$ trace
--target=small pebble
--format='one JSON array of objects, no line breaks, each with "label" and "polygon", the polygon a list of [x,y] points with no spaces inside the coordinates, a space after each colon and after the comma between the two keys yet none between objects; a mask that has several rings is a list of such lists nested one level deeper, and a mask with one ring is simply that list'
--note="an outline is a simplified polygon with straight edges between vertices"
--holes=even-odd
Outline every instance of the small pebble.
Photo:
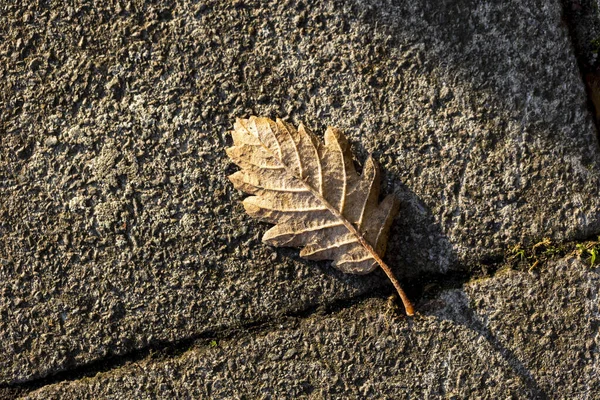
[{"label": "small pebble", "polygon": [[51,137],[46,138],[45,143],[44,141],[45,146],[49,147],[53,147],[53,146],[57,145],[58,141],[57,137],[53,136],[49,136]]}]

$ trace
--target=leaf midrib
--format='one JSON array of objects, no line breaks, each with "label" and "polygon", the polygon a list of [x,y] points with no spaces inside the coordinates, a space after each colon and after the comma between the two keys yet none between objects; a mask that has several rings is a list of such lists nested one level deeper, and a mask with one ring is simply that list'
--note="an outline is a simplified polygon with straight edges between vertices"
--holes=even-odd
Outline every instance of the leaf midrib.
[{"label": "leaf midrib", "polygon": [[[347,229],[351,234],[355,236],[360,244],[371,256],[379,265],[383,264],[383,261],[370,244],[366,240],[362,234],[358,232],[354,225],[343,216],[343,214],[332,205],[314,188],[303,179],[296,176],[286,164],[268,147],[264,144],[260,137],[257,137],[263,148],[276,160],[281,164],[286,172],[295,179],[299,180],[306,189],[320,202],[326,207],[328,211],[334,215]],[[271,132],[279,147],[281,147],[279,141],[272,129]],[[321,168],[319,170],[319,180],[323,180]],[[344,170],[344,185],[346,185],[347,177]],[[292,137],[292,141],[297,152],[297,147],[295,142]],[[320,162],[319,154],[317,149],[317,160]],[[343,200],[345,201],[345,190]],[[344,162],[342,154],[342,162]],[[314,143],[311,142],[314,148]]]}]

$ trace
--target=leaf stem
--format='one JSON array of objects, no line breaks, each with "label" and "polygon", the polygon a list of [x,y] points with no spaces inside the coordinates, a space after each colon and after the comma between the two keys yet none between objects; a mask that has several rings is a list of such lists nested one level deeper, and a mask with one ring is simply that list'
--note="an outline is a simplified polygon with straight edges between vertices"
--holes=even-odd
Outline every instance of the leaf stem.
[{"label": "leaf stem", "polygon": [[396,289],[401,299],[407,315],[412,317],[414,314],[414,309],[412,304],[408,297],[400,285],[400,284],[388,265],[383,262],[384,261],[377,260],[380,266],[386,274]]},{"label": "leaf stem", "polygon": [[398,280],[390,268],[373,248],[366,240],[363,235],[358,232],[351,223],[350,223],[337,212],[337,210],[333,210],[334,215],[338,215],[341,220],[351,233],[353,233],[361,244],[371,255],[379,265],[388,277],[399,294],[407,315],[412,317],[414,314],[414,309],[412,303],[402,288]]},{"label": "leaf stem", "polygon": [[363,247],[367,250],[383,270],[394,286],[398,293],[401,299],[407,315],[412,317],[414,314],[414,309],[412,304],[408,297],[402,288],[398,280],[390,268],[373,248],[366,240],[363,235],[358,232],[351,223],[341,216],[337,210],[330,210],[330,211],[340,218],[342,222],[350,232],[354,234]]},{"label": "leaf stem", "polygon": [[305,182],[302,181],[309,191],[324,204],[327,209],[342,222],[347,229],[354,235],[360,243],[370,254],[384,271],[396,289],[401,299],[407,315],[412,317],[414,314],[414,309],[412,304],[408,297],[402,288],[399,282],[393,273],[391,269],[382,259],[379,255],[367,241],[362,234],[358,232],[356,228],[336,209],[323,197],[313,188]]},{"label": "leaf stem", "polygon": [[414,309],[412,303],[402,288],[398,280],[394,274],[391,269],[383,260],[372,247],[364,238],[362,235],[358,235],[358,238],[362,245],[370,252],[373,257],[390,280],[397,291],[405,309],[407,316],[414,316]]}]

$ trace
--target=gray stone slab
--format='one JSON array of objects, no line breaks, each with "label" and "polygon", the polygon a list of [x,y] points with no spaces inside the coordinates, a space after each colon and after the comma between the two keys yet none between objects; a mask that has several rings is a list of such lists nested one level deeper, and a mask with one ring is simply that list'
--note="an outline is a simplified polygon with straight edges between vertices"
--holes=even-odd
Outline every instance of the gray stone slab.
[{"label": "gray stone slab", "polygon": [[585,106],[585,98],[557,1],[458,1],[392,2],[374,0],[343,2],[191,2],[163,5],[133,2],[123,6],[107,2],[78,2],[60,8],[42,3],[3,4],[0,49],[1,148],[0,155],[0,383],[27,380],[160,341],[170,341],[364,293],[387,284],[381,274],[365,277],[342,276],[324,263],[302,262],[294,250],[275,251],[259,243],[266,227],[247,218],[226,176],[234,170],[224,152],[234,117],[254,114],[305,122],[319,134],[326,125],[338,126],[347,133],[360,162],[372,151],[383,165],[386,192],[395,192],[404,203],[392,232],[387,259],[400,276],[409,277],[425,272],[445,272],[495,256],[510,243],[549,235],[560,241],[598,231],[598,143]]},{"label": "gray stone slab", "polygon": [[416,398],[518,398],[591,399],[600,396],[600,375],[598,293],[600,274],[572,258],[552,264],[538,275],[508,270],[490,279],[468,283],[464,288],[446,291],[422,304],[422,314],[411,320],[397,317],[384,300],[372,299],[327,316],[314,316],[302,321],[289,321],[268,332],[221,342],[215,348],[209,345],[194,347],[177,358],[160,361],[147,360],[81,380],[51,385],[30,394],[29,399],[142,398]]}]

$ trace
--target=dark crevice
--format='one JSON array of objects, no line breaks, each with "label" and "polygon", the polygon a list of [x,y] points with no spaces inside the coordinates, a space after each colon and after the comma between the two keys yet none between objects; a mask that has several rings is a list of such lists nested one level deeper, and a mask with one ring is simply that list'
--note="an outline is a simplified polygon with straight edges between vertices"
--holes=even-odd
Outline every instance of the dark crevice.
[{"label": "dark crevice", "polygon": [[[0,384],[0,400],[21,396],[46,386],[64,382],[74,381],[111,371],[127,365],[147,359],[158,361],[178,357],[189,350],[196,346],[209,346],[212,341],[227,341],[251,334],[255,334],[285,327],[292,327],[300,320],[315,316],[324,316],[334,314],[371,298],[388,298],[396,295],[396,301],[400,304],[394,288],[390,285],[369,293],[356,296],[351,298],[338,300],[328,304],[314,305],[304,309],[292,312],[276,315],[271,318],[260,320],[237,326],[220,328],[202,333],[191,337],[171,342],[165,341],[157,341],[143,348],[119,355],[113,355],[44,377],[14,384]],[[459,288],[474,276],[483,276],[485,272],[494,271],[498,269],[487,267],[477,271],[463,271],[444,274],[427,274],[405,282],[407,295],[414,299],[418,309],[419,302],[435,296],[443,290]]]},{"label": "dark crevice", "polygon": [[[338,313],[370,298],[388,298],[394,295],[399,305],[395,290],[391,284],[372,292],[322,305],[314,305],[307,308],[236,326],[219,328],[176,341],[157,341],[143,348],[134,350],[124,354],[110,356],[44,377],[14,384],[0,384],[0,400],[16,398],[48,385],[78,380],[114,370],[127,365],[147,359],[159,361],[178,357],[196,346],[210,346],[212,342],[230,341],[251,334],[265,333],[276,329],[291,328],[297,325],[300,320],[312,317],[320,317]],[[525,271],[530,270],[534,263],[541,269],[544,263],[575,253],[579,243],[596,243],[597,235],[593,235],[585,241],[556,244],[549,242],[540,242],[527,248],[515,247],[504,254],[479,263],[477,267],[443,274],[439,273],[423,274],[410,280],[403,281],[403,285],[410,298],[414,300],[417,312],[420,304],[438,296],[443,291],[461,288],[465,283],[475,279],[492,278],[499,270],[507,268]]]},{"label": "dark crevice", "polygon": [[[226,341],[234,339],[253,333],[266,332],[284,327],[292,327],[300,320],[315,316],[324,316],[337,313],[345,309],[349,308],[370,298],[387,298],[396,293],[394,288],[390,285],[372,292],[345,299],[338,300],[328,304],[314,305],[304,309],[274,316],[268,319],[260,320],[237,326],[221,328],[209,331],[187,338],[171,342],[165,341],[157,341],[143,348],[119,355],[113,355],[44,377],[14,384],[0,384],[0,399],[14,398],[36,390],[45,386],[64,382],[75,381],[120,368],[129,364],[149,359],[158,361],[171,358],[176,358],[196,346],[209,345],[211,341]],[[446,274],[428,274],[407,282],[406,291],[418,304],[419,300],[433,296],[442,290],[459,287],[471,278],[471,274],[464,272],[457,272]]]},{"label": "dark crevice", "polygon": [[326,305],[315,305],[298,311],[276,315],[271,318],[260,320],[237,326],[220,328],[172,342],[164,341],[157,341],[143,348],[134,350],[120,355],[113,355],[44,377],[14,384],[0,384],[0,400],[20,396],[46,386],[64,382],[74,381],[106,372],[137,362],[147,359],[159,361],[178,357],[196,346],[209,346],[212,341],[229,341],[249,334],[253,334],[294,326],[299,320],[314,316],[323,316],[336,313],[344,309],[348,308],[369,298],[378,297],[384,297],[395,291],[391,287],[376,292],[336,301]]},{"label": "dark crevice", "polygon": [[568,33],[574,52],[578,66],[585,88],[587,96],[587,104],[589,111],[593,118],[599,140],[600,140],[600,11],[598,5],[595,0],[562,0],[563,20],[568,29]]}]

